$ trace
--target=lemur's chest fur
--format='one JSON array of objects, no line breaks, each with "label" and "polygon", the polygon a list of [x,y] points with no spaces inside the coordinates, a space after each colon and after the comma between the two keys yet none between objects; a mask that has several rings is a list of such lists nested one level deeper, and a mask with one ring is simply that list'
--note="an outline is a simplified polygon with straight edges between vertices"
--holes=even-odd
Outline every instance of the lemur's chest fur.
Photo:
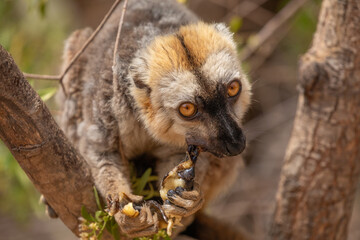
[{"label": "lemur's chest fur", "polygon": [[119,135],[120,141],[122,145],[125,156],[129,159],[131,159],[143,154],[149,153],[153,151],[160,145],[155,142],[153,138],[149,135],[144,127],[141,123],[133,114],[129,114],[127,117],[120,122],[118,122],[119,128]]},{"label": "lemur's chest fur", "polygon": [[152,171],[157,174],[161,172],[160,176],[164,176],[168,171],[182,160],[182,157],[176,158],[161,159],[164,154],[169,156],[173,155],[178,156],[185,155],[186,148],[176,147],[164,144],[157,141],[150,135],[140,120],[135,117],[133,113],[129,113],[126,118],[119,122],[118,121],[119,129],[119,144],[122,144],[122,148],[125,155],[132,165],[136,167],[138,175],[142,173],[148,168],[152,168]]}]

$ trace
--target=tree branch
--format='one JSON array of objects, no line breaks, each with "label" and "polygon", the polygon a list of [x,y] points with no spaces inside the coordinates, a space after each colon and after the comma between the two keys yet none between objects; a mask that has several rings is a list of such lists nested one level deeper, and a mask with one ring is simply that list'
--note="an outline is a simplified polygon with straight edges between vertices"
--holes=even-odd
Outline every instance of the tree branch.
[{"label": "tree branch", "polygon": [[283,9],[268,22],[266,24],[256,35],[252,37],[240,54],[241,61],[246,61],[250,57],[266,42],[289,20],[308,0],[293,0],[286,5]]},{"label": "tree branch", "polygon": [[81,207],[84,206],[90,211],[94,212],[96,209],[96,205],[92,188],[94,184],[89,168],[83,159],[71,145],[52,117],[49,111],[36,92],[33,90],[20,71],[12,58],[0,44],[0,137],[33,183],[39,192],[41,192],[60,218],[73,233],[78,235],[78,217],[80,217]]},{"label": "tree branch", "polygon": [[81,48],[75,55],[64,69],[60,75],[43,75],[39,74],[23,73],[23,75],[27,78],[39,79],[44,80],[55,80],[59,81],[66,96],[66,92],[62,82],[63,79],[66,74],[84,51],[97,35],[103,27],[113,12],[121,1],[122,0],[116,0],[101,22],[96,29],[87,40]]},{"label": "tree branch", "polygon": [[300,65],[300,96],[292,135],[286,153],[276,200],[276,207],[271,230],[271,239],[287,239],[291,240],[310,239],[326,239],[343,240],[347,238],[347,228],[350,220],[356,187],[359,179],[360,165],[360,153],[359,149],[360,137],[360,116],[359,111],[360,97],[360,11],[357,0],[323,0],[318,24],[311,49],[302,57]]}]

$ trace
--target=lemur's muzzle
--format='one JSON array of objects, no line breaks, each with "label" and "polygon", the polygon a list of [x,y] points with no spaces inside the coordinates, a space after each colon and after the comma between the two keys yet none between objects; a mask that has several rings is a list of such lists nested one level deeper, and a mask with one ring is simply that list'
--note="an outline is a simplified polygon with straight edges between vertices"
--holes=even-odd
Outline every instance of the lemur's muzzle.
[{"label": "lemur's muzzle", "polygon": [[225,155],[231,156],[235,156],[243,152],[246,146],[246,142],[245,137],[244,135],[240,141],[236,142],[225,143],[225,147],[227,152]]},{"label": "lemur's muzzle", "polygon": [[218,150],[224,155],[230,156],[234,156],[239,154],[243,152],[246,146],[246,139],[241,128],[235,120],[227,114],[222,114],[218,123],[218,141],[215,145],[219,148]]},{"label": "lemur's muzzle", "polygon": [[213,118],[215,120],[207,132],[200,133],[195,131],[192,132],[186,136],[186,141],[188,145],[193,145],[201,147],[203,150],[211,153],[218,157],[230,156],[234,156],[239,154],[243,152],[246,146],[246,139],[241,128],[239,124],[225,109],[221,109]]},{"label": "lemur's muzzle", "polygon": [[200,137],[201,136],[196,137],[192,136],[192,137],[187,138],[187,144],[190,144],[198,146],[202,148],[204,152],[209,152],[213,154],[218,157],[231,156],[235,156],[243,152],[246,146],[246,139],[242,132],[240,128],[239,128],[236,135],[232,135],[237,137],[235,138],[224,138],[224,136],[218,136],[213,138],[207,139]]}]

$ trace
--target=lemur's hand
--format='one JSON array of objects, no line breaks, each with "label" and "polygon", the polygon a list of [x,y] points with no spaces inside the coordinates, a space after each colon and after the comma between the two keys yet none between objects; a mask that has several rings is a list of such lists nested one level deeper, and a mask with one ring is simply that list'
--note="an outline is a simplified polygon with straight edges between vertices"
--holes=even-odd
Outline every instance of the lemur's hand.
[{"label": "lemur's hand", "polygon": [[122,212],[116,213],[115,218],[116,222],[120,225],[121,231],[131,238],[149,236],[157,233],[159,229],[159,223],[158,216],[156,212],[152,212],[149,206],[145,202],[140,208],[134,207],[140,212],[136,216],[132,217],[127,215]]},{"label": "lemur's hand", "polygon": [[203,195],[201,193],[199,183],[198,185],[195,181],[193,189],[194,190],[188,191],[181,187],[177,187],[174,192],[174,190],[169,190],[167,194],[168,201],[167,199],[163,205],[163,210],[167,216],[177,216],[186,217],[191,215],[198,211],[203,205],[204,201]]},{"label": "lemur's hand", "polygon": [[121,210],[129,203],[139,203],[143,201],[143,196],[133,195],[135,194],[116,193],[112,194],[110,192],[107,196],[107,211],[111,217],[112,216],[113,216]]},{"label": "lemur's hand", "polygon": [[203,195],[201,193],[199,184],[195,182],[195,165],[198,156],[201,151],[199,147],[193,145],[189,145],[185,160],[181,162],[170,171],[162,180],[160,191],[160,195],[164,202],[162,208],[165,214],[168,219],[167,223],[167,233],[171,236],[173,226],[181,226],[181,219],[184,217],[190,216],[200,209],[203,205],[204,201]]},{"label": "lemur's hand", "polygon": [[143,202],[143,197],[131,194],[120,193],[115,195],[114,197],[108,195],[108,211],[109,215],[114,215],[116,221],[120,227],[122,232],[126,234],[130,238],[140,237],[152,235],[158,232],[159,226],[159,222],[158,217],[156,212],[152,210],[147,202]]}]

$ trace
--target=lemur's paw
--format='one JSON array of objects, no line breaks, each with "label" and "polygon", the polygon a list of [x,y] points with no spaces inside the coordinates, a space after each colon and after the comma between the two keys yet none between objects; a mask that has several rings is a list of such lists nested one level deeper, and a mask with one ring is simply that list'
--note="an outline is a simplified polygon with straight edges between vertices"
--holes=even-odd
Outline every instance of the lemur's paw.
[{"label": "lemur's paw", "polygon": [[58,218],[58,216],[54,209],[52,208],[46,200],[44,196],[42,194],[40,197],[40,203],[43,203],[45,205],[45,209],[46,215],[47,215],[51,218]]},{"label": "lemur's paw", "polygon": [[114,193],[116,194],[108,194],[107,197],[107,211],[110,216],[112,216],[114,215],[122,209],[129,203],[138,203],[143,201],[143,196],[141,196],[130,194],[118,193],[120,194]]},{"label": "lemur's paw", "polygon": [[186,217],[191,215],[198,211],[203,206],[204,200],[203,196],[201,193],[199,183],[198,185],[195,181],[194,185],[193,190],[187,192],[184,188],[178,187],[174,190],[169,190],[167,193],[167,198],[169,199],[164,202],[163,209],[167,216],[177,216]]},{"label": "lemur's paw", "polygon": [[138,215],[134,217],[130,217],[121,212],[120,212],[115,215],[115,218],[121,229],[121,231],[131,238],[149,236],[157,233],[159,229],[159,223],[158,216],[156,212],[152,212],[149,206],[145,204],[140,207],[134,207],[140,211]]}]

